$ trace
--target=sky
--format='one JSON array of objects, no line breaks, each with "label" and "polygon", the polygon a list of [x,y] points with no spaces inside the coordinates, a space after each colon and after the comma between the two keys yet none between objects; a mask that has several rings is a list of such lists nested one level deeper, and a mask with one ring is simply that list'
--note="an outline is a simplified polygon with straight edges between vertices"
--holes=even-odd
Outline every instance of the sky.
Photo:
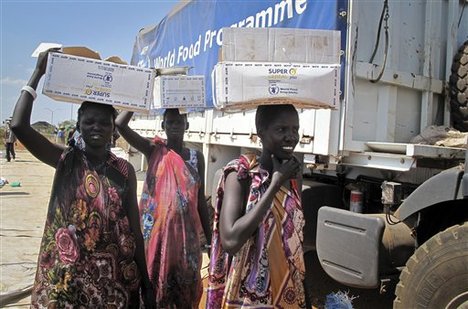
[{"label": "sky", "polygon": [[[37,58],[30,57],[32,53],[41,42],[58,43],[64,46],[85,46],[100,53],[102,58],[116,55],[130,63],[135,37],[142,27],[157,24],[180,0],[113,1],[109,0],[80,0],[76,1],[58,0],[43,1],[39,0],[0,0],[0,42],[1,48],[0,73],[0,118],[2,122],[11,116],[22,86],[26,85],[35,67]],[[55,125],[66,120],[76,119],[76,112],[79,105],[55,101],[42,94],[42,79],[37,90],[38,96],[34,103],[32,112],[31,123],[39,121],[46,121]]]}]

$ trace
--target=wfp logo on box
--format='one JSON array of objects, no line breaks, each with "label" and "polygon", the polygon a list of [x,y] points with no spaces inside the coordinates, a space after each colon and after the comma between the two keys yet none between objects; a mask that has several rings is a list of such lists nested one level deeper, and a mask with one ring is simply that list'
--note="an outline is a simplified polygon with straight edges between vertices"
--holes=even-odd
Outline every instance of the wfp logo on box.
[{"label": "wfp logo on box", "polygon": [[278,94],[280,90],[278,86],[273,84],[274,85],[270,85],[268,89],[268,92],[272,95],[276,95]]},{"label": "wfp logo on box", "polygon": [[113,79],[112,74],[108,73],[106,74],[102,77],[103,81],[107,83],[111,83]]}]

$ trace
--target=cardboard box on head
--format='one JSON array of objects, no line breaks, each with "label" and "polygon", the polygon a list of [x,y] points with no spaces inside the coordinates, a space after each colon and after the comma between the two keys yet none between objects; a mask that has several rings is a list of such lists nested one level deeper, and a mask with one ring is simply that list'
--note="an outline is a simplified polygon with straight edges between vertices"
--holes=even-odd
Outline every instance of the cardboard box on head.
[{"label": "cardboard box on head", "polygon": [[112,105],[117,108],[147,113],[152,103],[155,70],[127,65],[121,58],[114,56],[101,60],[100,54],[86,47],[63,47],[61,52],[54,52],[49,55],[42,93],[55,100],[80,104],[84,101],[89,101]]},{"label": "cardboard box on head", "polygon": [[213,101],[216,108],[227,111],[254,109],[257,105],[268,104],[292,104],[301,109],[339,109],[340,87],[340,59],[341,51],[340,46],[341,32],[332,30],[285,28],[223,28],[223,39],[220,51],[220,61],[213,70]]},{"label": "cardboard box on head", "polygon": [[213,87],[213,102],[218,109],[231,111],[253,109],[258,105],[269,104],[294,104],[296,108],[309,109],[335,109],[339,108],[340,84],[340,64],[280,63],[257,62],[219,62],[214,69],[213,80],[215,87]]},{"label": "cardboard box on head", "polygon": [[156,77],[154,84],[154,92],[152,110],[156,109],[177,108],[206,108],[205,93],[205,80],[203,75],[192,76],[180,75],[162,75]]}]

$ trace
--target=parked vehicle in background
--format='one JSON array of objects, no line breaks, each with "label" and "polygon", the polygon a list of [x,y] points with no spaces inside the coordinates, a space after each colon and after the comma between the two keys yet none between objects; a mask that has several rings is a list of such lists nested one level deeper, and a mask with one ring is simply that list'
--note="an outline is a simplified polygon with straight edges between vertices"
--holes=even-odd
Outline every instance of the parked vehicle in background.
[{"label": "parked vehicle in background", "polygon": [[[321,266],[334,280],[353,287],[388,289],[392,281],[397,281],[394,308],[457,308],[468,304],[468,204],[467,141],[463,142],[463,135],[468,129],[468,1],[421,0],[343,1],[282,0],[257,2],[193,1],[181,3],[156,26],[144,28],[139,32],[135,43],[132,64],[149,67],[189,66],[193,75],[206,75],[207,97],[211,94],[211,71],[219,59],[218,52],[222,39],[222,27],[279,27],[336,30],[341,31],[341,101],[338,110],[300,110],[300,142],[295,151],[303,159],[304,169],[303,205],[306,217],[305,250],[316,250]],[[207,110],[190,114],[185,140],[202,151],[206,159],[206,195],[210,196],[219,176],[218,170],[230,160],[250,148],[260,148],[254,125],[254,111],[232,113]],[[145,136],[163,135],[158,116],[142,116],[129,123],[137,132]],[[139,156],[128,158],[138,167],[144,166]],[[455,136],[462,141],[456,144],[450,137]]]}]

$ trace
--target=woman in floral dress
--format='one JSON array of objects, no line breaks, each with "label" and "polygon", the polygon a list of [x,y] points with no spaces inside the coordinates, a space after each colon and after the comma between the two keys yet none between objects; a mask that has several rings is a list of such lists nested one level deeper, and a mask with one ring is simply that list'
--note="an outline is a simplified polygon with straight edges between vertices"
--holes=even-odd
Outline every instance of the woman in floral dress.
[{"label": "woman in floral dress", "polygon": [[181,309],[188,308],[197,308],[202,294],[202,285],[200,274],[202,259],[200,236],[202,228],[209,243],[211,239],[211,230],[208,218],[204,193],[204,158],[200,152],[184,147],[183,140],[184,133],[188,126],[186,115],[180,114],[178,109],[170,109],[165,111],[162,125],[167,137],[167,142],[157,137],[151,140],[142,137],[128,127],[128,123],[132,116],[131,112],[124,112],[117,118],[116,123],[122,136],[134,147],[142,152],[148,160],[148,168],[139,207],[142,223],[149,277],[155,287],[155,296],[157,307],[166,309],[173,308]]},{"label": "woman in floral dress", "polygon": [[56,169],[38,261],[38,266],[31,299],[33,308],[140,308],[140,291],[147,309],[152,308],[154,303],[149,295],[153,294],[152,287],[147,274],[142,236],[139,225],[136,192],[136,178],[134,170],[128,162],[113,155],[107,148],[114,130],[115,110],[112,106],[88,102],[83,103],[78,111],[77,128],[80,132],[83,143],[78,146],[66,148],[62,145],[53,144],[30,126],[30,119],[35,90],[40,79],[44,75],[47,59],[47,51],[39,56],[36,68],[27,85],[23,88],[15,108],[12,121],[12,128],[18,138],[32,154],[40,160]]}]

